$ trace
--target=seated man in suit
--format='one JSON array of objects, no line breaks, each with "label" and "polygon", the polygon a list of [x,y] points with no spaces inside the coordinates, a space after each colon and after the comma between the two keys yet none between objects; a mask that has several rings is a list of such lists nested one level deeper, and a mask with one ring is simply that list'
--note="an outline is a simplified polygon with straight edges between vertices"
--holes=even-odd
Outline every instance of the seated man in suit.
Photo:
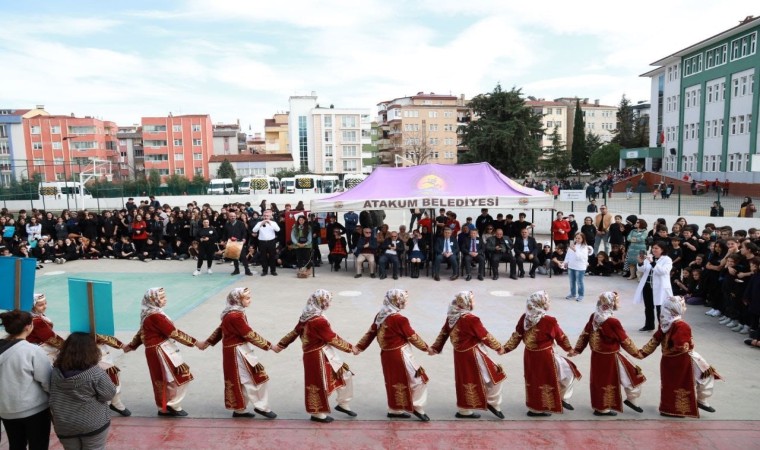
[{"label": "seated man in suit", "polygon": [[526,228],[521,230],[521,235],[516,240],[514,246],[516,261],[519,271],[519,277],[523,278],[525,274],[524,266],[524,262],[528,261],[531,265],[529,273],[531,278],[535,278],[535,273],[537,265],[538,248],[535,238],[529,236],[529,230]]},{"label": "seated man in suit", "polygon": [[492,279],[497,280],[499,276],[498,270],[500,262],[505,261],[510,264],[510,278],[517,280],[515,259],[512,253],[512,244],[504,235],[503,230],[497,228],[495,234],[489,240],[486,247],[490,255],[491,266],[493,271]]},{"label": "seated man in suit", "polygon": [[442,261],[445,261],[451,265],[453,273],[450,278],[452,281],[458,279],[458,266],[459,250],[456,239],[452,235],[452,229],[447,227],[443,229],[443,236],[436,239],[434,254],[433,276],[436,281],[440,281],[440,266]]},{"label": "seated man in suit", "polygon": [[386,279],[387,264],[390,263],[392,266],[392,273],[393,279],[398,279],[400,260],[404,253],[404,243],[399,239],[397,231],[392,231],[388,237],[379,246],[380,251],[379,264],[379,279]]},{"label": "seated man in suit", "polygon": [[483,244],[480,240],[477,229],[473,228],[468,232],[470,233],[461,240],[460,250],[463,255],[463,262],[467,281],[471,281],[471,270],[473,261],[478,262],[478,280],[484,280],[485,264],[485,259],[484,254],[485,250]]}]

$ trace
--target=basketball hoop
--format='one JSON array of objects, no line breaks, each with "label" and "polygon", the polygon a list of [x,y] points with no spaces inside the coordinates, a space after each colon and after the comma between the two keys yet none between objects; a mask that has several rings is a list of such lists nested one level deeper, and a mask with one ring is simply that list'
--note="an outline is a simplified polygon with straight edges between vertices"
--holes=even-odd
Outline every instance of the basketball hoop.
[{"label": "basketball hoop", "polygon": [[106,174],[105,177],[107,182],[112,182],[113,176],[112,174]]}]

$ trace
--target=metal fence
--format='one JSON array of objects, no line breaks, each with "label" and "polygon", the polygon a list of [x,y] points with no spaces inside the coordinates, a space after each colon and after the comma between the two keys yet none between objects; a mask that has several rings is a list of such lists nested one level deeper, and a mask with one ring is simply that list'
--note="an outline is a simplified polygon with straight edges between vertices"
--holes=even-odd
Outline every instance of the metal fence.
[{"label": "metal fence", "polygon": [[[655,196],[652,192],[642,193],[634,192],[630,196],[623,192],[607,193],[606,197],[600,193],[595,202],[597,207],[603,204],[608,206],[611,211],[622,212],[639,215],[643,214],[689,216],[710,216],[714,202],[718,202],[723,209],[723,217],[738,217],[740,206],[745,197],[729,195],[723,195],[720,190],[716,191],[700,192],[694,195],[691,190],[677,187],[674,192],[663,198],[659,192]],[[556,200],[554,208],[578,211],[587,209],[590,202],[573,202]]]}]

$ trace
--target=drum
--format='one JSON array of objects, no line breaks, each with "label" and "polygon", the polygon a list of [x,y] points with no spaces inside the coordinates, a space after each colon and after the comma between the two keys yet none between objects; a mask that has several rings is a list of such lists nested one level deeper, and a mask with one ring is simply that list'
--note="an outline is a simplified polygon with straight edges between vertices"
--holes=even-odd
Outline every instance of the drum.
[{"label": "drum", "polygon": [[228,241],[224,250],[223,257],[227,259],[238,260],[241,254],[243,246],[243,242],[238,242]]}]

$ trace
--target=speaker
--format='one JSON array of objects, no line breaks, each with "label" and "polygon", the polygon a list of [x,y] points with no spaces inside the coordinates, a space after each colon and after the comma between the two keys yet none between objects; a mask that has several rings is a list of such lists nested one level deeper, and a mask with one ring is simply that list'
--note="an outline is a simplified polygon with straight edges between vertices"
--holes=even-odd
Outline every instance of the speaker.
[{"label": "speaker", "polygon": [[672,155],[676,155],[677,151],[676,148],[670,148],[670,154]]}]

